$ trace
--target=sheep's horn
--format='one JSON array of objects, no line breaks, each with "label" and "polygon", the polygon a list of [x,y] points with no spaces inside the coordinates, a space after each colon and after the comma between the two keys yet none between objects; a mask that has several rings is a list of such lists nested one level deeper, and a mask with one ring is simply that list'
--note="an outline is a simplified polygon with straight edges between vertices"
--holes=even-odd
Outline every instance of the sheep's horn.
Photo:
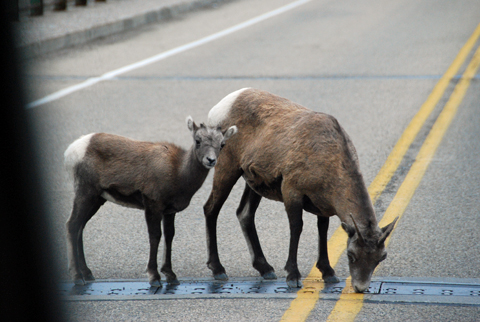
[{"label": "sheep's horn", "polygon": [[355,221],[351,213],[350,216],[351,218],[357,233],[358,237],[357,236],[358,240],[358,241],[361,246],[364,246],[365,244],[365,242]]}]

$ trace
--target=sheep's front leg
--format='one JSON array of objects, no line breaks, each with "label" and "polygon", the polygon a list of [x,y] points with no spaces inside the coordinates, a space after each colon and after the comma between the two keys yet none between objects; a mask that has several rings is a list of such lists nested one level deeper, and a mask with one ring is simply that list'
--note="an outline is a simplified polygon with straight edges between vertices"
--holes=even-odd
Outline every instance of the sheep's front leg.
[{"label": "sheep's front leg", "polygon": [[150,247],[150,251],[149,260],[147,266],[147,272],[151,286],[158,287],[162,287],[160,275],[158,271],[157,256],[159,243],[161,238],[161,229],[160,225],[162,218],[162,214],[156,211],[154,211],[149,207],[145,207],[145,214],[147,226],[149,237]]},{"label": "sheep's front leg", "polygon": [[218,210],[213,213],[205,212],[207,239],[208,259],[207,263],[207,267],[212,270],[213,275],[215,280],[228,280],[228,277],[226,273],[225,269],[221,263],[219,258],[217,242],[217,226]]},{"label": "sheep's front leg", "polygon": [[175,214],[171,214],[169,215],[165,215],[163,219],[163,224],[164,244],[163,263],[161,271],[166,277],[167,283],[174,285],[180,284],[175,274],[172,269],[171,257],[172,251],[172,243],[175,233],[175,225],[174,227]]},{"label": "sheep's front leg", "polygon": [[302,232],[303,228],[303,222],[302,215],[303,207],[301,203],[294,202],[290,203],[289,201],[285,200],[285,205],[289,221],[290,229],[290,239],[289,254],[285,268],[288,273],[286,280],[289,287],[296,288],[302,288],[301,275],[298,269],[297,260],[297,255],[300,236]]},{"label": "sheep's front leg", "polygon": [[322,277],[326,283],[337,283],[341,280],[334,274],[336,273],[329,263],[327,241],[327,235],[329,224],[329,217],[323,217],[319,215],[317,220],[317,224],[319,235],[319,254],[316,266],[322,273]]},{"label": "sheep's front leg", "polygon": [[[241,171],[237,170],[231,166],[225,166],[216,168],[214,176],[212,191],[207,201],[204,206],[204,213],[206,222],[207,244],[208,256],[207,267],[212,270],[215,280],[229,280],[225,270],[220,261],[218,252],[217,241],[217,221],[220,210],[236,182],[241,175]],[[224,160],[222,163],[228,165],[228,162]]]}]

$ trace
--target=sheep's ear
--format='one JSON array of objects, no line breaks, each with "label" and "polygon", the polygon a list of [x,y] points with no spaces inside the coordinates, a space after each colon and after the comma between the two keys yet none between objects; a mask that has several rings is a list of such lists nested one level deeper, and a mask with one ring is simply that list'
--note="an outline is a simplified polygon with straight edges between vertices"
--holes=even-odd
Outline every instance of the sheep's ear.
[{"label": "sheep's ear", "polygon": [[350,238],[354,236],[355,232],[355,228],[352,226],[344,222],[341,222],[341,225],[344,230],[348,235]]},{"label": "sheep's ear", "polygon": [[378,244],[379,246],[384,243],[387,237],[389,236],[393,229],[395,225],[395,224],[399,218],[398,216],[392,221],[393,222],[382,228],[382,234],[378,242]]},{"label": "sheep's ear", "polygon": [[190,116],[189,115],[186,119],[186,122],[189,130],[194,133],[198,128],[194,121],[193,122],[193,118]]},{"label": "sheep's ear", "polygon": [[234,125],[227,129],[227,130],[224,135],[224,140],[227,140],[232,136],[238,132],[238,128]]}]

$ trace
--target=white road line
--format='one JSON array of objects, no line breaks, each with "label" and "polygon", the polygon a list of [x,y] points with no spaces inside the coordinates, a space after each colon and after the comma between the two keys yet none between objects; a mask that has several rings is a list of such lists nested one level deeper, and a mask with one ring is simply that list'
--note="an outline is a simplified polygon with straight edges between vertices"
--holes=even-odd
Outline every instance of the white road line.
[{"label": "white road line", "polygon": [[233,33],[288,11],[311,1],[312,0],[299,0],[246,21],[211,35],[164,52],[151,57],[123,67],[106,73],[98,77],[92,77],[81,83],[68,87],[27,104],[26,108],[33,108],[56,100],[75,92],[94,85],[102,81],[111,79],[117,76],[125,73],[148,65],[186,51],[200,46]]}]

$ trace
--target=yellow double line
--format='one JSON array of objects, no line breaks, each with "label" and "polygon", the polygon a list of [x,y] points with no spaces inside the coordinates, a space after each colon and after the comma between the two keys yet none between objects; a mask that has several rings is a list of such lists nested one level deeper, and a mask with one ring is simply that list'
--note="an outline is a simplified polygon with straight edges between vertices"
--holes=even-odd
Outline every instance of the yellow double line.
[{"label": "yellow double line", "polygon": [[[379,224],[380,228],[387,225],[397,216],[401,217],[410,201],[454,116],[470,84],[470,80],[474,77],[480,65],[480,48],[478,48],[445,106],[437,119],[419,152],[416,159]],[[480,23],[446,72],[438,82],[425,102],[407,127],[390,154],[385,163],[368,189],[372,202],[375,203],[396,171],[413,141],[443,95],[452,79],[457,73],[472,50],[480,35]],[[318,300],[324,285],[322,281],[320,272],[314,266],[304,282],[304,287],[298,291],[297,296],[283,316],[281,321],[305,321]],[[327,321],[353,321],[363,306],[363,294],[352,293],[349,278],[345,289],[336,304]],[[336,265],[341,255],[346,248],[347,236],[339,227],[334,233],[329,241],[328,250],[332,267]],[[390,238],[386,242],[387,246]]]}]

